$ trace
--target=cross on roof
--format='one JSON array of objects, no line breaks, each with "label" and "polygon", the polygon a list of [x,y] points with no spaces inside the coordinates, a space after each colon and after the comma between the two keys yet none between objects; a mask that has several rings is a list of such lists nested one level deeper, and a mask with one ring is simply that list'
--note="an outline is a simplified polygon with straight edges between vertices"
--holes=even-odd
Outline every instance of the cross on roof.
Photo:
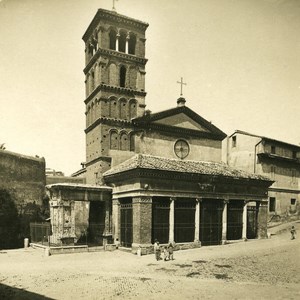
[{"label": "cross on roof", "polygon": [[119,1],[117,0],[113,0],[113,5],[112,10],[116,12],[115,3],[115,1]]},{"label": "cross on roof", "polygon": [[188,84],[183,82],[183,78],[181,76],[181,81],[179,82],[178,80],[177,83],[181,84],[180,96],[184,95],[183,94],[183,85],[187,85]]}]

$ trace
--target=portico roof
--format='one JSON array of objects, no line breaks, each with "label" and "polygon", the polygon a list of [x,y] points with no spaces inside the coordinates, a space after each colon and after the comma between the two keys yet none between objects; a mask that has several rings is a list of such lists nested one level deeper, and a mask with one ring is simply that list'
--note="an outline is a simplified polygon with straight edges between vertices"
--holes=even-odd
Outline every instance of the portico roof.
[{"label": "portico roof", "polygon": [[224,163],[218,162],[203,161],[185,160],[173,159],[149,155],[141,154],[137,154],[137,155],[114,167],[104,173],[104,177],[110,177],[118,174],[127,172],[134,169],[153,170],[181,173],[188,174],[218,176],[236,179],[271,181],[269,178],[256,174],[249,173],[238,169],[234,169],[230,167]]}]

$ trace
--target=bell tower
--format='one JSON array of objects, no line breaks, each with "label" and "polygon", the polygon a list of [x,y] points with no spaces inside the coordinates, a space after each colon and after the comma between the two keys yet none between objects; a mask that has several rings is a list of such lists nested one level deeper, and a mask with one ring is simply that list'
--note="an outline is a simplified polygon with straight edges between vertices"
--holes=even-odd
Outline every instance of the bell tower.
[{"label": "bell tower", "polygon": [[148,24],[120,14],[113,11],[99,9],[82,38],[85,43],[85,66],[84,70],[86,95],[85,101],[86,126],[85,130],[86,138],[86,180],[88,184],[102,184],[102,174],[118,161],[123,158],[128,158],[134,155],[134,141],[132,119],[143,115],[145,110],[145,67],[147,60],[145,56],[145,34]]}]

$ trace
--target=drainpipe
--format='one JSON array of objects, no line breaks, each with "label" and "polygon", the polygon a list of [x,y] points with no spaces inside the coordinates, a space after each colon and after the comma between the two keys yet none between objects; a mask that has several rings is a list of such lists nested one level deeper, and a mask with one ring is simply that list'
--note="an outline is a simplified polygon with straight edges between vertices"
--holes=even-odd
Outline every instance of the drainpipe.
[{"label": "drainpipe", "polygon": [[256,169],[257,157],[257,147],[261,142],[262,144],[262,139],[255,145],[254,152],[254,173],[256,173]]}]

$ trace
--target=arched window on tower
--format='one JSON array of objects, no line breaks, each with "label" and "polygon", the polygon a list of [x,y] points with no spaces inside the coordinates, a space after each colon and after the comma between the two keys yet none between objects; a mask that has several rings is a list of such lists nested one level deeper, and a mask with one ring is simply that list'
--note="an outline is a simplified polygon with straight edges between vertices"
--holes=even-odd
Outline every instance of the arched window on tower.
[{"label": "arched window on tower", "polygon": [[129,119],[135,118],[137,115],[137,103],[135,99],[131,99],[129,103]]},{"label": "arched window on tower", "polygon": [[130,151],[135,151],[135,136],[132,132],[132,134],[130,134]]},{"label": "arched window on tower", "polygon": [[128,134],[126,132],[122,132],[120,135],[120,150],[125,151],[129,151],[130,147],[129,143]]},{"label": "arched window on tower", "polygon": [[109,116],[112,118],[118,118],[118,114],[117,99],[116,97],[111,97],[109,101]]},{"label": "arched window on tower", "polygon": [[115,30],[112,29],[109,33],[109,39],[110,43],[109,45],[109,49],[114,50],[116,50],[116,35],[117,35]]},{"label": "arched window on tower", "polygon": [[121,66],[120,69],[120,87],[125,87],[126,81],[126,68],[125,66]]},{"label": "arched window on tower", "polygon": [[110,133],[110,149],[114,150],[118,150],[118,134],[116,130],[111,130]]},{"label": "arched window on tower", "polygon": [[119,115],[120,119],[126,119],[127,105],[126,107],[127,101],[125,98],[121,98],[119,101]]},{"label": "arched window on tower", "polygon": [[119,49],[117,49],[121,52],[124,52],[125,54],[126,48],[126,32],[122,31],[120,32],[119,41]]},{"label": "arched window on tower", "polygon": [[94,90],[95,86],[95,78],[94,71],[92,71],[91,74],[90,78],[90,82],[91,92]]},{"label": "arched window on tower", "polygon": [[129,38],[130,36],[128,44],[128,53],[134,55],[135,55],[136,41],[136,36],[132,33],[130,33]]}]

